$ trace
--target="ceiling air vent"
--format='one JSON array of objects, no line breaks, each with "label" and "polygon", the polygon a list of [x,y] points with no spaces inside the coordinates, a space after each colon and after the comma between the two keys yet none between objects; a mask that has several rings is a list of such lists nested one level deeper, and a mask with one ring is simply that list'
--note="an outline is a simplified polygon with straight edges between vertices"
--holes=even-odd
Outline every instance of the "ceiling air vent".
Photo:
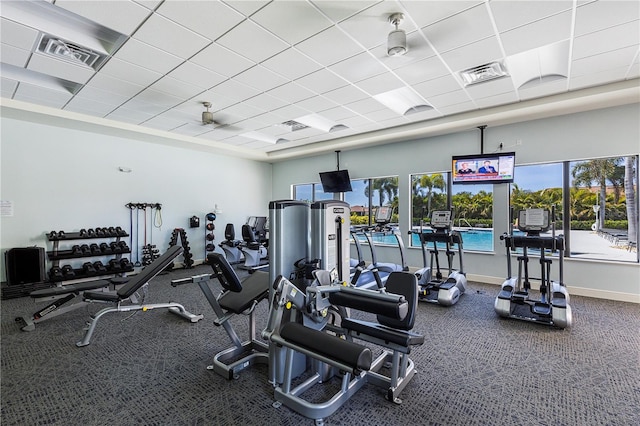
[{"label": "ceiling air vent", "polygon": [[467,86],[484,82],[503,77],[508,75],[502,64],[498,62],[493,62],[482,65],[458,72],[465,86]]},{"label": "ceiling air vent", "polygon": [[55,37],[48,34],[43,34],[38,47],[39,52],[79,65],[90,67],[96,69],[102,61],[103,56],[89,49]]},{"label": "ceiling air vent", "polygon": [[282,123],[280,124],[285,127],[290,131],[296,131],[304,129],[310,127],[308,126],[293,120],[289,120]]}]

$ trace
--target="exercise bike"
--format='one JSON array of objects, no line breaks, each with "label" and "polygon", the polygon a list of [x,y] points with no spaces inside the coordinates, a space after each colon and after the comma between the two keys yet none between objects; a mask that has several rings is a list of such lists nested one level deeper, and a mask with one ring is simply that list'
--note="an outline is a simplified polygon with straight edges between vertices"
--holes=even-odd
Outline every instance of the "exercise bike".
[{"label": "exercise bike", "polygon": [[241,247],[242,241],[235,239],[235,229],[233,223],[228,223],[225,227],[225,240],[220,243],[219,246],[224,252],[227,260],[230,264],[234,264],[241,263],[244,259],[244,257],[240,247]]},{"label": "exercise bike", "polygon": [[[527,209],[519,212],[517,227],[526,235],[514,235],[513,231],[503,234],[500,238],[505,241],[507,255],[508,277],[501,287],[501,291],[495,300],[494,309],[499,316],[535,322],[560,328],[569,328],[572,324],[572,311],[569,304],[570,298],[567,290],[563,282],[564,239],[562,235],[555,236],[555,206],[551,211],[544,209]],[[530,278],[528,265],[529,259],[528,248],[540,249],[540,278]],[[552,281],[550,277],[552,260],[545,255],[546,249],[553,253],[558,252],[559,282]],[[518,265],[518,277],[512,277],[511,262],[511,255],[518,248],[522,248],[522,254],[517,257]],[[540,281],[539,289],[540,299],[534,299],[531,295],[531,279]],[[543,236],[540,234],[547,231],[552,228],[552,236]]]},{"label": "exercise bike", "polygon": [[[433,211],[431,217],[431,232],[417,231],[409,231],[409,233],[419,235],[422,249],[424,267],[415,272],[419,286],[419,300],[447,306],[454,305],[465,292],[467,283],[466,274],[463,270],[463,240],[461,234],[457,231],[452,230],[452,224],[451,211]],[[448,276],[444,278],[440,265],[438,243],[445,245],[445,250],[448,266]],[[453,270],[453,261],[456,252],[452,250],[453,245],[457,245],[460,269]],[[431,262],[427,263],[427,247],[429,243],[433,243],[433,248],[429,250]]]},{"label": "exercise bike", "polygon": [[260,269],[268,268],[268,230],[266,222],[267,217],[255,217],[251,216],[248,220],[246,224],[242,225],[241,232],[242,232],[243,244],[240,245],[240,249],[244,255],[245,260],[243,264],[239,265],[240,269],[245,269],[251,272]]}]

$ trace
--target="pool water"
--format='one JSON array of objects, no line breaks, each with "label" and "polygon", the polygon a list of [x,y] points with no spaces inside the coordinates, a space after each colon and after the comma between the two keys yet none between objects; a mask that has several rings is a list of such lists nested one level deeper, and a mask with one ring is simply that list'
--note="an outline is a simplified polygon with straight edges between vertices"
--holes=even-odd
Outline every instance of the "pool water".
[{"label": "pool water", "polygon": [[[493,251],[493,229],[464,229],[459,231],[462,237],[463,245],[463,250],[482,251]],[[397,245],[397,241],[395,236],[390,234],[373,233],[372,237],[372,241],[377,244]],[[418,234],[411,234],[411,246],[420,248],[420,239]],[[367,242],[365,236],[359,235],[359,240],[366,245]],[[444,249],[445,247],[444,243],[438,243],[438,249]],[[426,248],[428,249],[433,247],[432,243],[430,243]],[[455,245],[453,248],[458,249]]]}]

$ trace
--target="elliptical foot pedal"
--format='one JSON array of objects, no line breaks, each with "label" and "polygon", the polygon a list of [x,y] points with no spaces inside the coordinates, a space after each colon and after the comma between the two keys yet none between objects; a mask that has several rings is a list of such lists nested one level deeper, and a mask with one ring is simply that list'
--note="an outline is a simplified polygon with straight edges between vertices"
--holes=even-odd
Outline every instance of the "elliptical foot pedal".
[{"label": "elliptical foot pedal", "polygon": [[531,311],[535,314],[542,316],[551,316],[551,305],[550,305],[546,303],[536,303],[531,307]]}]

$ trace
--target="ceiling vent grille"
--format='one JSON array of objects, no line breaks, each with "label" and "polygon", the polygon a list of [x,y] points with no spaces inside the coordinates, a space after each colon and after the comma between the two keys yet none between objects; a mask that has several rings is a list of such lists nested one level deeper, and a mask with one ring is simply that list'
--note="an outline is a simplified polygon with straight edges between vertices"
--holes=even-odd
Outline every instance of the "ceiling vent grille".
[{"label": "ceiling vent grille", "polygon": [[103,56],[89,49],[55,37],[48,34],[43,34],[38,47],[39,52],[79,65],[90,67],[96,70],[102,61]]},{"label": "ceiling vent grille", "polygon": [[304,129],[310,127],[308,126],[293,120],[289,120],[282,123],[280,124],[285,127],[290,131],[296,131]]},{"label": "ceiling vent grille", "polygon": [[465,86],[481,83],[503,77],[508,75],[502,64],[498,62],[492,62],[458,72]]}]

